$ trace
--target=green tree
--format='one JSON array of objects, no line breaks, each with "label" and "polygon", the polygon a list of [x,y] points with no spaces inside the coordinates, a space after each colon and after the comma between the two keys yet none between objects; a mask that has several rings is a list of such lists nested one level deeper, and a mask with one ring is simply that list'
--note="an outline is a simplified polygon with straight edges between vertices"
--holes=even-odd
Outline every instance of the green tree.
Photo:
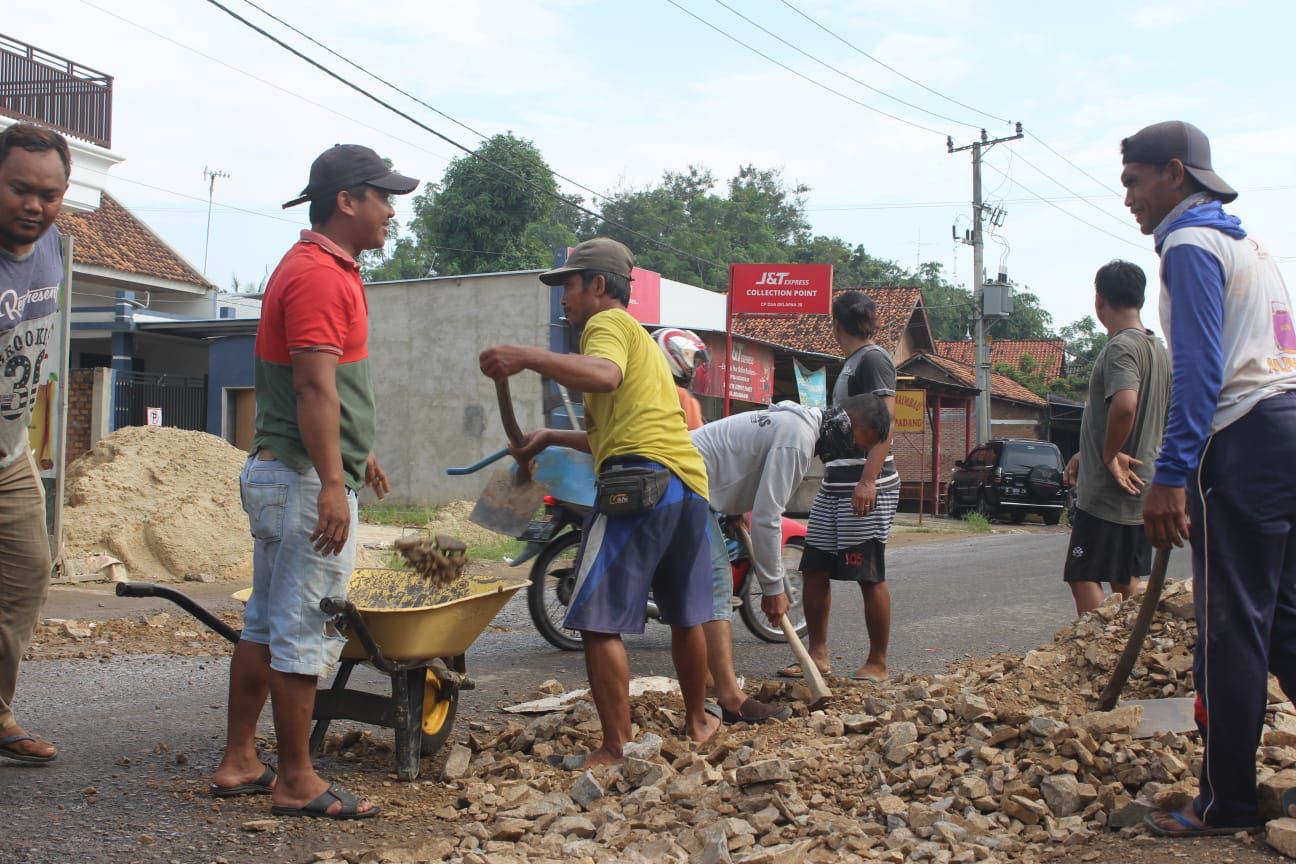
[{"label": "green tree", "polygon": [[[574,244],[577,228],[583,227],[573,208],[565,206],[557,198],[558,188],[552,172],[533,142],[507,133],[488,137],[473,154],[452,160],[439,184],[429,184],[415,200],[415,213],[405,232],[397,232],[379,258],[367,263],[365,278],[372,280],[406,278],[546,267],[550,265],[553,247]],[[579,198],[567,199],[578,204]]]},{"label": "green tree", "polygon": [[993,324],[994,338],[1020,340],[1030,340],[1054,338],[1052,327],[1052,316],[1042,307],[1040,299],[1028,289],[1018,289],[1014,287],[1013,294],[1014,310],[1010,316]]},{"label": "green tree", "polygon": [[944,278],[942,264],[935,262],[922,263],[916,275],[918,283],[921,287],[933,339],[958,341],[967,338],[969,333],[969,319],[974,310],[974,303],[971,291],[964,287],[951,284]]}]

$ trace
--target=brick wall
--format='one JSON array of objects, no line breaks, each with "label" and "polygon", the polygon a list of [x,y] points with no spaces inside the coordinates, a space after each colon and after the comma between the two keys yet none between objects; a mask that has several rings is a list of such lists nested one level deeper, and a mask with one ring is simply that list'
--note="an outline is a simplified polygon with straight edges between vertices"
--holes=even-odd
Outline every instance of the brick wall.
[{"label": "brick wall", "polygon": [[91,449],[92,414],[94,369],[72,369],[69,373],[68,408],[68,425],[66,441],[67,452],[65,462],[70,463],[83,454]]}]

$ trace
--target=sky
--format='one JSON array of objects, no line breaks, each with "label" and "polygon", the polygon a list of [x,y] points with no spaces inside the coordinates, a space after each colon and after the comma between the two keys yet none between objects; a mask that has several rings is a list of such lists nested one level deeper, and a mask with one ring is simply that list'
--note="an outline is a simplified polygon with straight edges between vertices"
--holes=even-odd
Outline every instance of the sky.
[{"label": "sky", "polygon": [[[970,227],[971,153],[948,154],[946,143],[1009,135],[1020,120],[1026,138],[991,148],[983,170],[984,199],[1004,210],[1003,226],[987,236],[985,263],[1038,295],[1058,327],[1091,313],[1094,270],[1113,257],[1135,261],[1151,278],[1145,322],[1156,327],[1156,256],[1121,203],[1119,141],[1148,123],[1187,119],[1211,136],[1215,170],[1243,194],[1229,208],[1295,279],[1296,123],[1287,89],[1296,76],[1291,41],[1296,5],[1278,0],[1068,3],[839,0],[402,0],[256,0],[268,11],[483,135],[508,131],[533,140],[555,171],[599,192],[649,187],[665,173],[703,165],[723,181],[745,163],[781,170],[787,182],[806,184],[806,212],[815,233],[833,235],[908,267],[936,260],[955,283],[972,284],[972,249],[952,239]],[[263,279],[306,223],[306,208],[279,209],[305,185],[311,159],[335,142],[364,143],[393,160],[401,172],[436,183],[459,149],[362,97],[228,16],[208,0],[48,0],[36,5],[0,0],[4,34],[114,76],[113,149],[126,159],[110,171],[106,188],[198,267],[219,287]],[[471,150],[478,135],[376,82],[261,14],[246,0],[220,1]],[[216,180],[207,246],[207,168],[230,175]],[[397,205],[402,223],[412,212],[407,198]]]}]

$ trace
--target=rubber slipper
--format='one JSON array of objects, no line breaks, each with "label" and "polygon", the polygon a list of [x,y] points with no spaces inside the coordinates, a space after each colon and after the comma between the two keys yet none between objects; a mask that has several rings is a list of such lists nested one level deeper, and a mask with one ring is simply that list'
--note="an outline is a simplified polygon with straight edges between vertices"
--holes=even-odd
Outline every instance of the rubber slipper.
[{"label": "rubber slipper", "polygon": [[[794,663],[779,670],[775,673],[780,677],[795,679],[804,679],[804,673],[799,663]],[[820,668],[820,674],[824,676],[832,675],[832,669],[830,667],[826,669]]]},{"label": "rubber slipper", "polygon": [[22,734],[0,737],[0,756],[16,761],[31,764],[45,764],[53,761],[59,756],[57,752],[47,756],[42,756],[24,753],[11,749],[11,745],[24,741],[36,742],[38,738],[31,734]]},{"label": "rubber slipper", "polygon": [[741,723],[758,724],[773,720],[784,720],[791,716],[791,706],[773,707],[749,697],[742,704],[737,712],[730,711],[720,706],[722,723],[731,725]]},{"label": "rubber slipper", "polygon": [[848,676],[851,681],[871,683],[881,683],[887,679],[879,676],[874,673],[867,673],[859,676],[858,672],[853,672]]},{"label": "rubber slipper", "polygon": [[[336,820],[352,820],[365,819],[378,815],[380,808],[373,804],[369,810],[362,812],[358,811],[359,799],[338,784],[333,784],[315,799],[300,807],[292,807],[281,805],[272,805],[271,811],[274,816],[324,818]],[[336,813],[330,813],[329,809],[336,800],[342,805]]]},{"label": "rubber slipper", "polygon": [[704,712],[723,721],[724,717],[724,709],[718,703],[709,701],[704,703]]},{"label": "rubber slipper", "polygon": [[[1227,827],[1199,825],[1184,815],[1181,811],[1155,811],[1146,815],[1143,820],[1145,825],[1155,836],[1166,837],[1231,836],[1240,832],[1253,833],[1260,830],[1263,826],[1245,826]],[[1172,828],[1163,827],[1156,819],[1167,815],[1177,826]]]},{"label": "rubber slipper", "polygon": [[265,765],[262,773],[255,781],[230,786],[210,785],[210,791],[213,796],[219,798],[228,798],[257,795],[271,794],[277,774],[273,768]]}]

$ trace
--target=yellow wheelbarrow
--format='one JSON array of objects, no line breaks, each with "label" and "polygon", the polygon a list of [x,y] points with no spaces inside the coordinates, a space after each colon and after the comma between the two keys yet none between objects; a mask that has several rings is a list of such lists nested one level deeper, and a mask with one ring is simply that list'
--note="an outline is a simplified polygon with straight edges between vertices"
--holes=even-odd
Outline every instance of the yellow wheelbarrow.
[{"label": "yellow wheelbarrow", "polygon": [[[422,577],[410,571],[368,568],[354,571],[347,594],[354,599],[324,598],[319,606],[348,637],[337,673],[329,687],[317,690],[313,716],[316,721],[310,741],[312,754],[318,752],[332,720],[345,719],[393,729],[395,740],[395,771],[400,780],[413,781],[418,775],[421,756],[433,756],[448,738],[456,715],[459,691],[475,687],[466,674],[465,652],[510,598],[530,582],[524,579],[463,578],[435,593],[419,590]],[[231,642],[237,643],[241,634],[181,591],[149,583],[118,583],[116,595],[126,597],[159,597],[173,602]],[[390,678],[391,696],[347,688],[353,669],[364,661]],[[234,593],[234,598],[246,603],[251,588]]]}]

